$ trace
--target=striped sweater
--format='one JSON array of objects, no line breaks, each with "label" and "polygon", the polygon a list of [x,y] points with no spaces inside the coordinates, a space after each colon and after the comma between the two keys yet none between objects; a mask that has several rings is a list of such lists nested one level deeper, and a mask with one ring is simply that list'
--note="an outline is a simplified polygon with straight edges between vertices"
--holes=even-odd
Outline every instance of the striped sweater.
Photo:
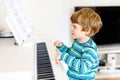
[{"label": "striped sweater", "polygon": [[60,52],[62,53],[61,56],[61,60],[62,60],[68,65],[68,69],[67,74],[70,80],[94,80],[97,70],[98,70],[99,62],[97,47],[93,40],[92,39],[91,37],[86,43],[79,43],[77,39],[74,40],[71,47],[69,48],[65,45],[64,44],[60,47],[57,47]]}]

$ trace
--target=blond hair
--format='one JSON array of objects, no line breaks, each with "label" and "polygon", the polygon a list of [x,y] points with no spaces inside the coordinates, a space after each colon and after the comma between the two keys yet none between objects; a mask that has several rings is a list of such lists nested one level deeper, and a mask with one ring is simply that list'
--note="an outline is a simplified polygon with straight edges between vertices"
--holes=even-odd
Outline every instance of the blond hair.
[{"label": "blond hair", "polygon": [[71,18],[70,18],[72,23],[77,23],[81,25],[82,26],[82,30],[84,31],[88,29],[90,29],[90,34],[89,32],[88,36],[92,36],[96,34],[100,29],[102,26],[102,22],[100,17],[95,11],[90,8],[83,8],[78,11],[72,14]]}]

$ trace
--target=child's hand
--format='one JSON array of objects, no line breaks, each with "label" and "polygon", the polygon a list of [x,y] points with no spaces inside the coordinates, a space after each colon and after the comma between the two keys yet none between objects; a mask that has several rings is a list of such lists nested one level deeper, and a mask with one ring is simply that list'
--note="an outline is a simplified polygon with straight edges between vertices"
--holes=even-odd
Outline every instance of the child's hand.
[{"label": "child's hand", "polygon": [[56,63],[57,65],[60,61],[60,59],[61,53],[58,53],[55,58]]},{"label": "child's hand", "polygon": [[61,47],[62,46],[62,42],[58,40],[54,42],[54,45],[57,47]]},{"label": "child's hand", "polygon": [[[55,58],[56,63],[57,65],[60,61],[61,53],[58,52]],[[54,42],[54,45],[57,47],[61,47],[63,45],[61,41],[58,40]]]}]

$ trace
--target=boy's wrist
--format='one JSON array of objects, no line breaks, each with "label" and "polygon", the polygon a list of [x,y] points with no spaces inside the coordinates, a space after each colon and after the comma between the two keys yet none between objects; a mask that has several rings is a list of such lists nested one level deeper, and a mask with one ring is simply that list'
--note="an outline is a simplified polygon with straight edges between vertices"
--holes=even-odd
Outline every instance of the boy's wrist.
[{"label": "boy's wrist", "polygon": [[64,44],[60,45],[62,46],[56,46],[58,50],[59,49],[60,49],[64,47]]}]

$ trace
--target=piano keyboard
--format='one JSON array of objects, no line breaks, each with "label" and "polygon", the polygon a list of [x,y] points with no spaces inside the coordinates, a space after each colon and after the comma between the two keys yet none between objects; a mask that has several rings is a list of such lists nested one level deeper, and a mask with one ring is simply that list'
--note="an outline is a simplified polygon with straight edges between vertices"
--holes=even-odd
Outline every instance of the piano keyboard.
[{"label": "piano keyboard", "polygon": [[55,78],[53,72],[51,63],[49,57],[45,42],[40,42],[42,43],[37,43],[37,80],[55,80]]}]

